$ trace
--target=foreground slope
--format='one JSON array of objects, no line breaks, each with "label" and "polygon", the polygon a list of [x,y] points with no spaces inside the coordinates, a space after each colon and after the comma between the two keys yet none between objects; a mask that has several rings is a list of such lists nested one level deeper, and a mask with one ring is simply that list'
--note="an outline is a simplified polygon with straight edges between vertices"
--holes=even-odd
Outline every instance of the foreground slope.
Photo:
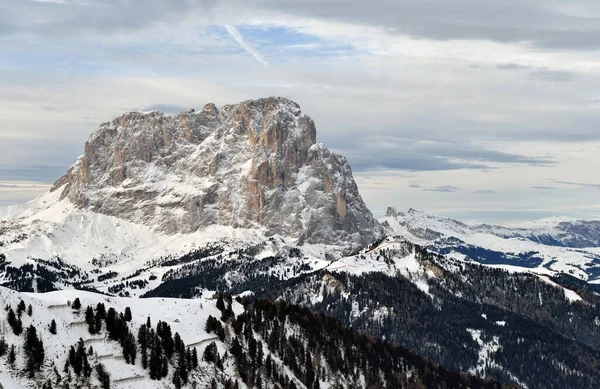
[{"label": "foreground slope", "polygon": [[[245,306],[225,298],[202,298],[193,300],[161,299],[134,300],[108,297],[80,291],[64,291],[41,294],[20,293],[0,288],[0,303],[16,314],[25,331],[17,336],[11,326],[3,325],[0,336],[10,349],[15,345],[15,359],[5,348],[0,358],[0,382],[6,388],[37,387],[71,387],[168,388],[190,387],[233,388],[317,388],[321,387],[342,388],[372,387],[387,388],[449,387],[474,388],[502,388],[498,382],[446,371],[398,346],[363,336],[343,327],[334,319],[289,304],[260,301]],[[43,343],[43,361],[30,375],[25,343],[29,337],[32,325]],[[98,318],[102,309],[106,310],[104,318]],[[54,319],[56,324],[54,332],[51,324]],[[18,309],[19,304],[30,308]],[[82,302],[78,309],[75,300]],[[6,324],[6,314],[2,318]]]}]

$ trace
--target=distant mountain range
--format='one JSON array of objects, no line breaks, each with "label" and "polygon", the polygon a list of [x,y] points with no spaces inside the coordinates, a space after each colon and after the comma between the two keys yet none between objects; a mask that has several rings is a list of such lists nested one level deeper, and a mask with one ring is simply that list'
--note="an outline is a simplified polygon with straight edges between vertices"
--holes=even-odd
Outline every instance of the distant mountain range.
[{"label": "distant mountain range", "polygon": [[412,209],[405,213],[397,211],[393,208],[388,208],[385,216],[380,221],[392,232],[420,244],[425,245],[435,252],[471,260],[488,265],[507,265],[523,271],[534,271],[546,274],[566,273],[581,279],[593,282],[600,282],[600,221],[576,220],[558,217],[529,222],[515,227],[505,227],[486,224],[471,225],[453,219],[439,217]]}]

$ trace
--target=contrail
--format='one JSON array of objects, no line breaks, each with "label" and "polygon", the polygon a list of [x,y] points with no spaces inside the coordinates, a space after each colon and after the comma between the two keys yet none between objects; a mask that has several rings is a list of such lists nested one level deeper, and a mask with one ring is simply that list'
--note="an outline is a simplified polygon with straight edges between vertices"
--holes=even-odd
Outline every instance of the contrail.
[{"label": "contrail", "polygon": [[225,28],[231,36],[242,48],[253,56],[257,60],[264,65],[268,65],[268,62],[252,47],[246,42],[244,40],[239,31],[234,26],[230,25],[224,25]]}]

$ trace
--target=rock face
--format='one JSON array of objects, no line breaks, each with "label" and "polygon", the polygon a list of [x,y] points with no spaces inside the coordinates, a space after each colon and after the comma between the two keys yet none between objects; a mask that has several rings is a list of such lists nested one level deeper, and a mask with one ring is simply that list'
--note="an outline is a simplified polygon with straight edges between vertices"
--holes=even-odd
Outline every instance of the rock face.
[{"label": "rock face", "polygon": [[265,228],[268,234],[278,234],[296,238],[299,242],[355,245],[367,243],[382,235],[382,228],[361,199],[349,165],[344,157],[330,152],[321,144],[316,143],[316,130],[313,120],[301,111],[299,105],[285,98],[265,98],[217,108],[214,104],[208,104],[200,111],[189,110],[173,117],[158,112],[144,113],[132,112],[101,125],[85,144],[84,153],[54,185],[52,191],[61,190],[61,198],[67,198],[78,207],[148,225],[166,233],[191,232],[213,224],[247,228]]}]

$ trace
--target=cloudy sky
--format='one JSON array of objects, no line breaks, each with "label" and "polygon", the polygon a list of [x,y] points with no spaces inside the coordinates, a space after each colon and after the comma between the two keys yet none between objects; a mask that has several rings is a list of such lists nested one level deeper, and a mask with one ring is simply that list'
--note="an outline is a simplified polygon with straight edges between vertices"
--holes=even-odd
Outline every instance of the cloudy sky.
[{"label": "cloudy sky", "polygon": [[598,127],[600,108],[600,5],[599,1],[509,0],[374,0],[370,1],[314,0],[143,0],[0,0],[0,205],[22,202],[36,195],[61,174],[82,151],[85,139],[99,124],[126,111],[159,109],[171,113],[213,102],[220,104],[279,94],[296,100],[317,124],[318,140],[348,157],[364,198],[376,215],[381,215],[389,204],[405,210],[411,207],[452,217],[506,223],[555,215],[600,219],[600,132]]}]

